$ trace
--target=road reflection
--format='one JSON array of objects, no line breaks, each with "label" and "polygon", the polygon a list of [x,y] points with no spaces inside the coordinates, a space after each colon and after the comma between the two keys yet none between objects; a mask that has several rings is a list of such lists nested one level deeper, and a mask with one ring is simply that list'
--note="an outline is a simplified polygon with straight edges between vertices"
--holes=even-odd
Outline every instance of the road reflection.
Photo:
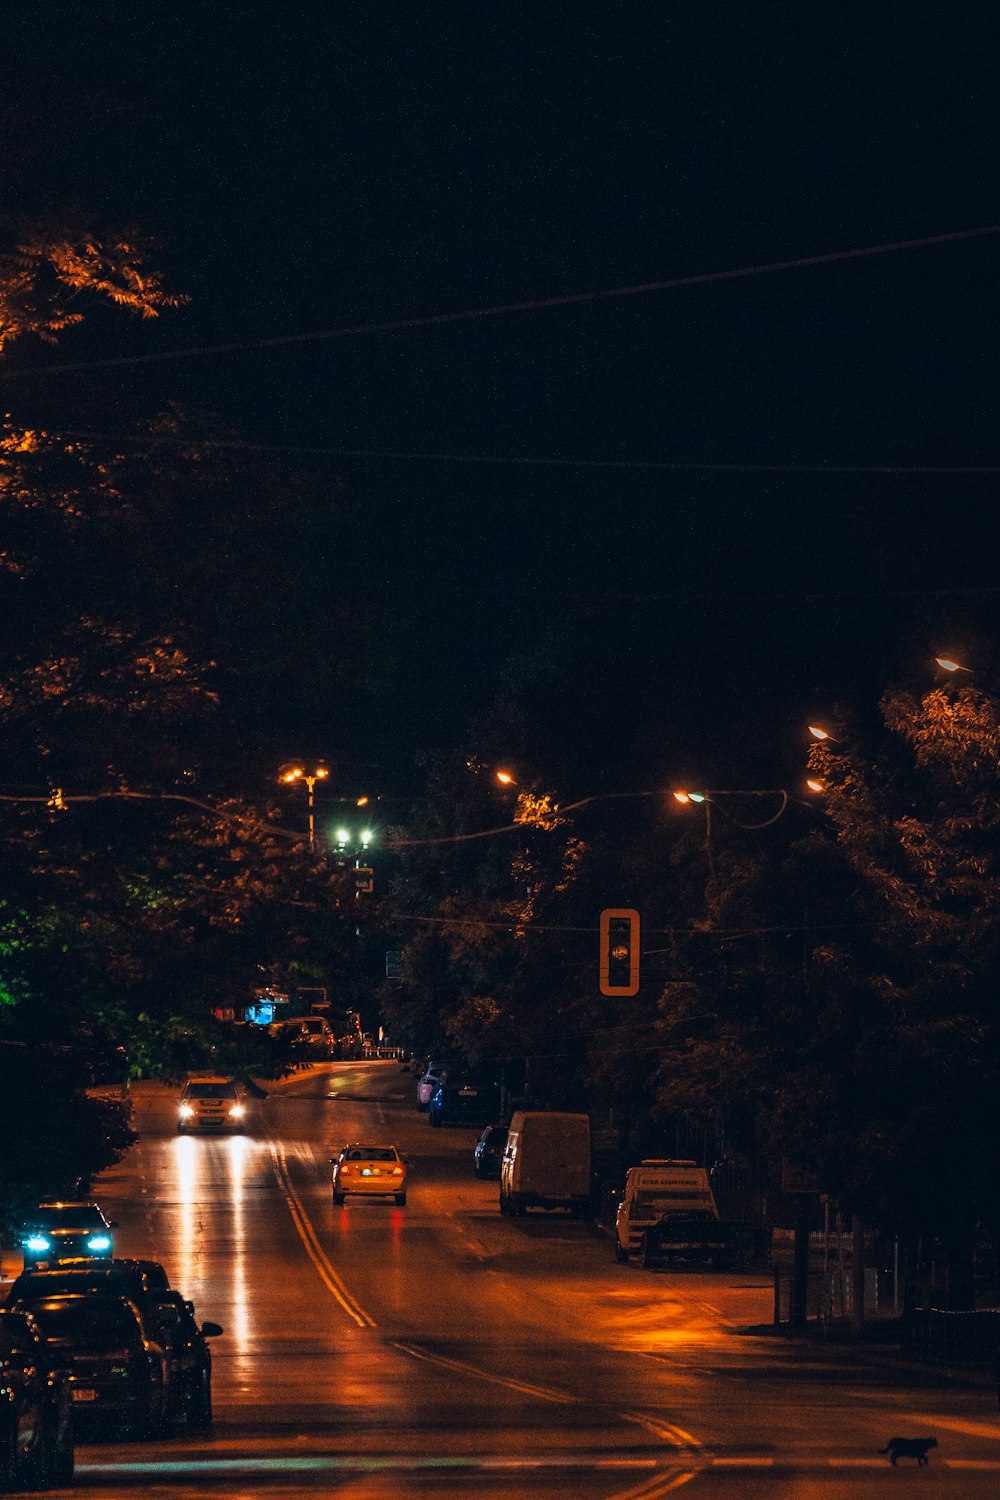
[{"label": "road reflection", "polygon": [[217,1206],[221,1196],[228,1207],[228,1231],[224,1245],[215,1243],[210,1248],[214,1254],[225,1253],[227,1304],[225,1316],[228,1353],[236,1359],[235,1373],[240,1381],[249,1379],[251,1347],[254,1337],[249,1290],[249,1255],[246,1187],[262,1149],[258,1143],[243,1136],[232,1136],[216,1143],[180,1135],[173,1143],[179,1233],[175,1245],[176,1279],[188,1296],[199,1295],[210,1279],[211,1269],[206,1256],[203,1235],[205,1208],[210,1203]]}]

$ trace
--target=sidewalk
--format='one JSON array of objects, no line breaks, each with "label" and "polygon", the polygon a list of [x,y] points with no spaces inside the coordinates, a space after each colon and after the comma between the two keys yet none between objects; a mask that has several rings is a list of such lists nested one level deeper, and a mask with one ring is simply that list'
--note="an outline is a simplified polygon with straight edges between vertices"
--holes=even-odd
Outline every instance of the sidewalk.
[{"label": "sidewalk", "polygon": [[[824,1327],[813,1320],[803,1328],[794,1328],[788,1324],[766,1324],[744,1327],[737,1336],[768,1338],[805,1348],[820,1346],[828,1357],[848,1363],[861,1364],[906,1374],[923,1384],[962,1386],[987,1390],[993,1396],[998,1390],[997,1377],[989,1371],[975,1368],[953,1367],[914,1359],[903,1352],[900,1346],[898,1320],[885,1319],[868,1325],[861,1339],[854,1338],[847,1324],[829,1324]],[[995,1400],[1000,1404],[1000,1394]]]}]

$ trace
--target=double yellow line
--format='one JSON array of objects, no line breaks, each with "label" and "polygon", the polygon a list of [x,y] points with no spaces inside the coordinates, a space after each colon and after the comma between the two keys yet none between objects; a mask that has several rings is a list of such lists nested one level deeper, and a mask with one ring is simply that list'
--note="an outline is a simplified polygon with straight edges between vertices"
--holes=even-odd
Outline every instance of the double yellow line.
[{"label": "double yellow line", "polygon": [[271,1157],[279,1187],[287,1203],[293,1222],[308,1255],[325,1285],[345,1312],[360,1328],[376,1328],[376,1322],[348,1291],[319,1242],[305,1209],[291,1181],[283,1144],[272,1140],[269,1144]]}]

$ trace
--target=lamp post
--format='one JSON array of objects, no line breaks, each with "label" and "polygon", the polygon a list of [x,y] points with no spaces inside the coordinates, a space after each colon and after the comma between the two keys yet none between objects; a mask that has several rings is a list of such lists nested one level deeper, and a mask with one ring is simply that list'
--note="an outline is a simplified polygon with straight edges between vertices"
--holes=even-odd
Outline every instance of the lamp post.
[{"label": "lamp post", "polygon": [[308,838],[310,852],[315,848],[315,824],[314,789],[317,781],[324,779],[329,776],[329,768],[322,762],[317,762],[311,771],[299,763],[292,763],[282,767],[278,777],[282,783],[289,784],[301,781],[306,785],[308,796]]},{"label": "lamp post", "polygon": [[712,827],[711,812],[713,802],[725,797],[745,798],[752,797],[779,797],[780,804],[776,812],[761,821],[749,823],[741,822],[728,813],[723,814],[734,825],[745,830],[756,830],[769,827],[780,818],[788,806],[789,796],[784,788],[755,789],[710,789],[703,791],[692,791],[688,789],[676,789],[672,794],[675,800],[684,805],[695,804],[704,806],[706,825],[705,849],[710,875],[716,876],[712,847]]}]

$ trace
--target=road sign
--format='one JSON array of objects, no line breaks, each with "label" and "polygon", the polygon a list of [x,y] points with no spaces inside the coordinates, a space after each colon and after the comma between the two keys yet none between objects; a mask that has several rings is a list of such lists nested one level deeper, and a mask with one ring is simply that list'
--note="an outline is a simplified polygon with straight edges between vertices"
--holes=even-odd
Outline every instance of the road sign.
[{"label": "road sign", "polygon": [[640,920],[638,912],[633,909],[611,908],[602,911],[600,918],[600,952],[599,969],[600,991],[605,996],[634,996],[639,990],[640,940]]}]

